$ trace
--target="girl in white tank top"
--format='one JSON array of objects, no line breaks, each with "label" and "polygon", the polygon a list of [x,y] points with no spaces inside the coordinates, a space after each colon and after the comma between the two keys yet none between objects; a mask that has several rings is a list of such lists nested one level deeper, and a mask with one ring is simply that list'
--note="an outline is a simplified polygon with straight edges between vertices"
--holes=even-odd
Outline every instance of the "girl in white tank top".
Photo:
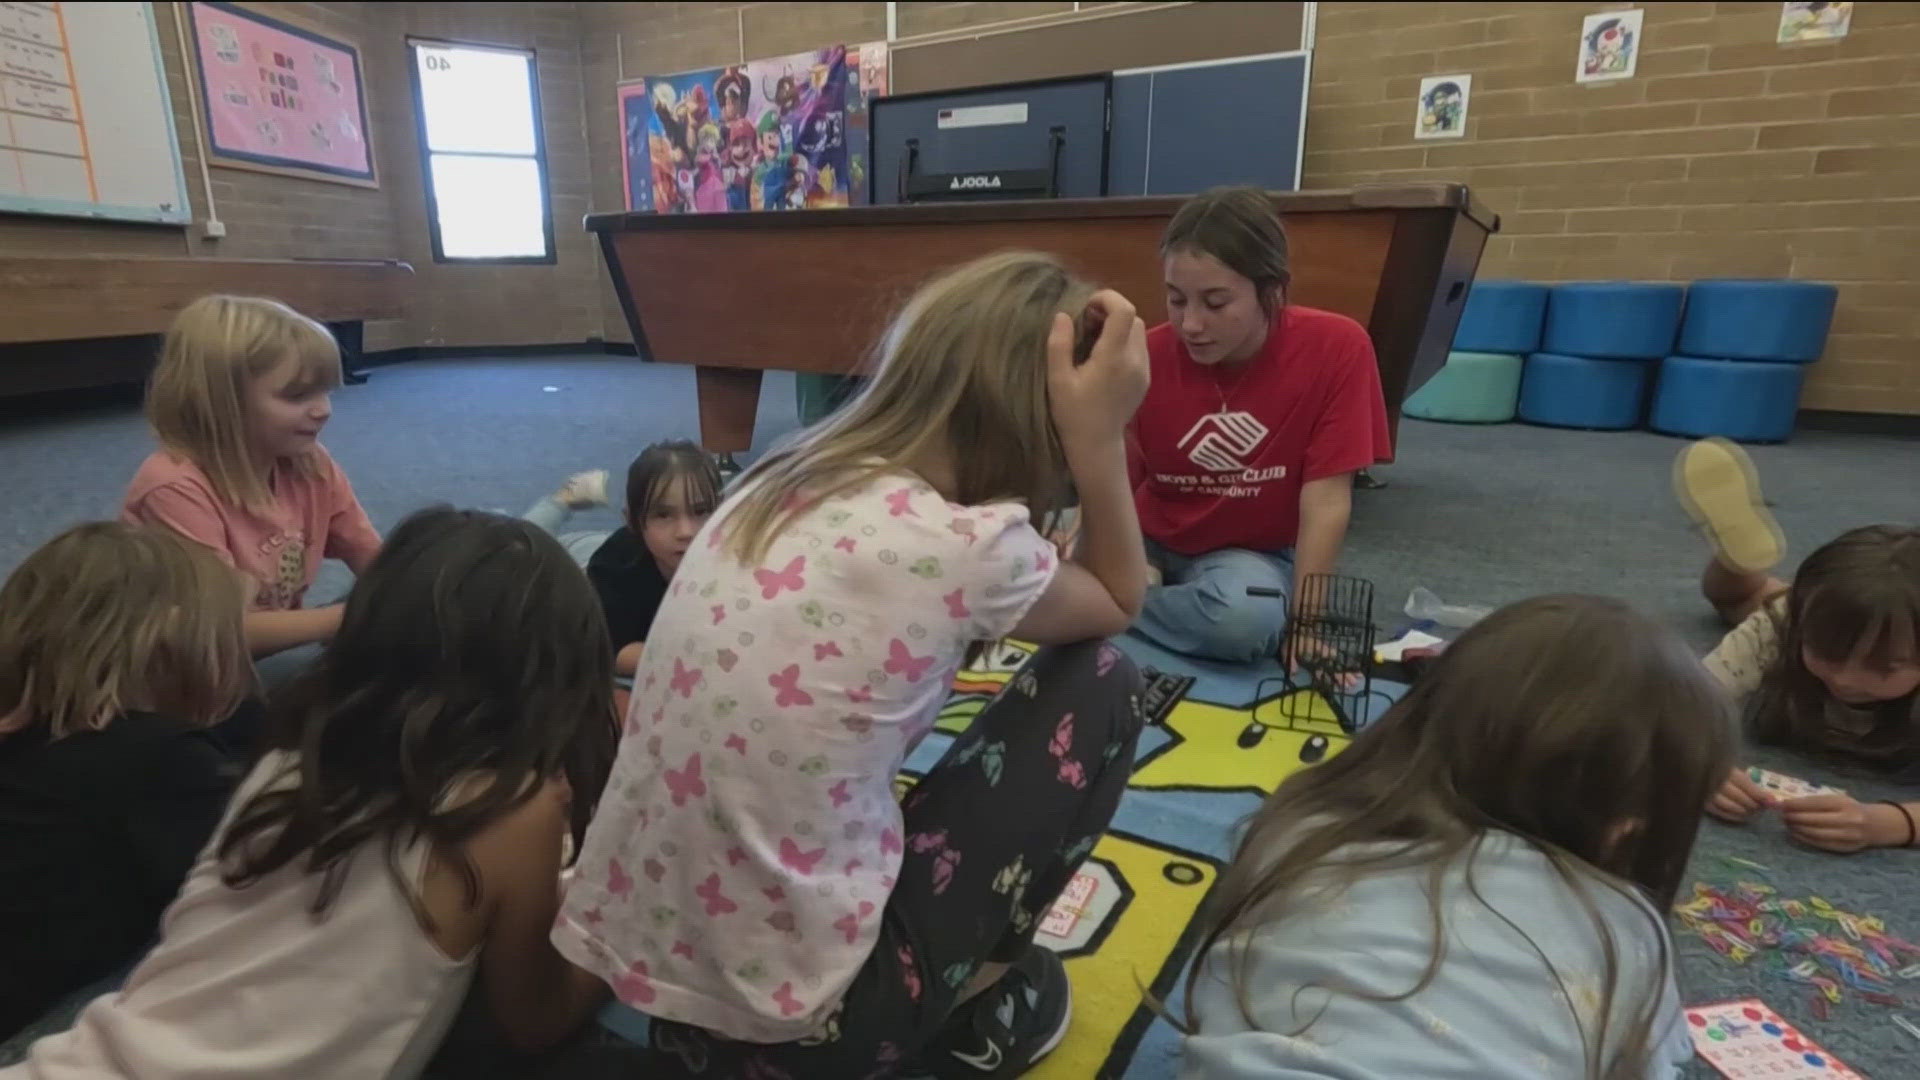
[{"label": "girl in white tank top", "polygon": [[552,1045],[576,1029],[606,994],[603,984],[558,956],[546,938],[558,906],[562,846],[599,797],[615,742],[610,649],[596,598],[584,577],[555,540],[530,524],[496,515],[437,508],[416,514],[397,529],[351,595],[339,636],[273,703],[278,730],[163,919],[160,941],[119,991],[90,1005],[71,1031],[41,1040],[21,1066],[0,1071],[0,1080],[124,1077],[295,1077],[312,1080],[418,1076],[433,1057],[478,969],[494,1020],[511,1044],[529,1050]]}]

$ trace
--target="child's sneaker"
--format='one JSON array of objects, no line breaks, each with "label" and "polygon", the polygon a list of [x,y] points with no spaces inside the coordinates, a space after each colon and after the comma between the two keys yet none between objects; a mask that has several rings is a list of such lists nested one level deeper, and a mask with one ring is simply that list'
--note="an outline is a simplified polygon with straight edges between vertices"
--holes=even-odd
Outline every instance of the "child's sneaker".
[{"label": "child's sneaker", "polygon": [[1690,443],[1675,459],[1673,478],[1677,497],[1714,549],[1718,560],[1733,570],[1759,574],[1779,564],[1785,552],[1784,534],[1762,498],[1756,469],[1745,449],[1727,439],[1716,437]]},{"label": "child's sneaker", "polygon": [[556,500],[570,509],[576,510],[608,505],[607,490],[608,471],[602,469],[584,471],[571,476],[555,495]]},{"label": "child's sneaker", "polygon": [[1071,1016],[1071,988],[1062,962],[1050,949],[1030,944],[1025,954],[992,986],[959,1007],[920,1057],[912,1074],[923,1074],[942,1080],[975,1080],[1021,1076],[1057,1047],[1069,1027]]}]

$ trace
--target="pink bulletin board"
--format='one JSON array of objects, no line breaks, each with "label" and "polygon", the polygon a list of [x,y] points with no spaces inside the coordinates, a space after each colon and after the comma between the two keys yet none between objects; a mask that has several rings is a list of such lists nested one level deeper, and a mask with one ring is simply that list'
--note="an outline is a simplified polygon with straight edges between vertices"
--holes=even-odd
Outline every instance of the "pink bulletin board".
[{"label": "pink bulletin board", "polygon": [[378,186],[368,131],[367,105],[359,54],[356,46],[229,3],[195,2],[190,4],[210,162],[214,165],[279,173],[370,187]]}]

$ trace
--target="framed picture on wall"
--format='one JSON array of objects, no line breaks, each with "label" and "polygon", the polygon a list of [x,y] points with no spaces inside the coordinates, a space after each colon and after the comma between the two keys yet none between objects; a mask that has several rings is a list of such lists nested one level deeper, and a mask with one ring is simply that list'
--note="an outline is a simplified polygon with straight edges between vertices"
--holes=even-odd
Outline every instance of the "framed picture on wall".
[{"label": "framed picture on wall", "polygon": [[1465,134],[1470,98],[1472,78],[1470,74],[1426,77],[1421,81],[1417,97],[1415,139],[1459,138]]},{"label": "framed picture on wall", "polygon": [[187,5],[193,29],[195,72],[208,161],[213,166],[251,170],[368,187],[378,187],[369,127],[367,97],[360,53],[355,44],[230,3],[194,2]]},{"label": "framed picture on wall", "polygon": [[649,118],[651,114],[646,79],[636,79],[616,84],[617,105],[622,135],[622,168],[625,208],[630,211],[651,211],[653,207],[653,188],[648,139]]},{"label": "framed picture on wall", "polygon": [[1575,78],[1578,83],[1604,82],[1632,78],[1637,68],[1644,12],[1640,9],[1606,12],[1590,15],[1583,20]]}]

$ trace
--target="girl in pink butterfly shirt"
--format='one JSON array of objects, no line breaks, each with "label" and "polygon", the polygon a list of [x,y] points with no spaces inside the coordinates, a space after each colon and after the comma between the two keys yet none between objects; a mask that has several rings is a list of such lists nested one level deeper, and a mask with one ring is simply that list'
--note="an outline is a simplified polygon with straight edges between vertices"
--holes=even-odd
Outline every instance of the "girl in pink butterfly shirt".
[{"label": "girl in pink butterfly shirt", "polygon": [[[1145,590],[1145,559],[1127,482],[1123,433],[1147,386],[1144,327],[1124,297],[1090,289],[1044,255],[1006,252],[937,277],[908,301],[879,345],[879,374],[858,401],[747,472],[683,559],[640,666],[613,776],[596,813],[553,935],[560,952],[606,979],[621,1000],[652,1018],[648,1045],[600,1055],[613,1071],[646,1063],[663,1074],[860,1077],[910,1067],[939,1076],[1017,1076],[1056,1045],[1070,1021],[1070,992],[1059,960],[1031,941],[1038,922],[1107,826],[1129,775],[1140,722],[1135,668],[1102,639],[1130,625]],[[956,670],[975,646],[1010,634],[1045,647],[900,802],[893,781],[907,754],[932,728]],[[1072,480],[1084,525],[1076,562],[1062,564],[1039,528],[1060,506]]]}]

